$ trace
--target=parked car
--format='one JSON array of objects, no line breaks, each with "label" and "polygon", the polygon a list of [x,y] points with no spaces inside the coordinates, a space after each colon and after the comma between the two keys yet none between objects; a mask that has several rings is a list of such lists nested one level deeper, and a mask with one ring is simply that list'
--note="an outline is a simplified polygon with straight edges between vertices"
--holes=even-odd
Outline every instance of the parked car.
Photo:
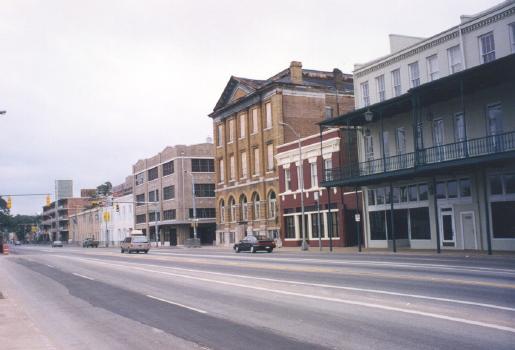
[{"label": "parked car", "polygon": [[17,241],[14,242],[15,245],[18,246],[16,245],[21,245],[21,242],[17,240]]},{"label": "parked car", "polygon": [[86,238],[83,242],[83,247],[86,248],[92,247],[93,248],[98,248],[99,244],[99,241],[95,240],[91,238]]},{"label": "parked car", "polygon": [[63,245],[62,241],[53,241],[51,245],[53,247],[63,247]]},{"label": "parked car", "polygon": [[238,243],[234,244],[233,248],[237,254],[242,251],[249,251],[252,253],[262,250],[266,251],[270,254],[276,246],[274,241],[265,236],[247,236]]},{"label": "parked car", "polygon": [[150,249],[150,243],[145,235],[133,235],[126,238],[121,244],[121,253],[128,252],[126,253],[137,252],[139,253],[141,251],[147,254]]}]

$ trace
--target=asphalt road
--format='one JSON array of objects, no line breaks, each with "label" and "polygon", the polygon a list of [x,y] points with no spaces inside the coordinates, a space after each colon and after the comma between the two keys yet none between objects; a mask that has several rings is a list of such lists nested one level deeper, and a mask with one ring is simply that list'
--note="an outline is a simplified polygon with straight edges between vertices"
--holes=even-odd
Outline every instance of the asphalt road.
[{"label": "asphalt road", "polygon": [[18,246],[10,256],[0,258],[0,267],[8,272],[9,280],[30,316],[58,349],[377,349],[515,349],[515,256],[481,256],[471,257],[401,254],[323,254],[279,251],[273,253],[237,254],[227,250],[209,248],[152,250],[149,254],[121,254],[119,250],[111,249],[57,248]]}]

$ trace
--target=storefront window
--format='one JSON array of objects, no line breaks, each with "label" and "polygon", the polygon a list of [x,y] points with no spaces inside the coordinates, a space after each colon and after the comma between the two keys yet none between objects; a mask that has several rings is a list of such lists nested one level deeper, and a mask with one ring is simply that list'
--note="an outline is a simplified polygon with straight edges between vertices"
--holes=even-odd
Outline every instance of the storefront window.
[{"label": "storefront window", "polygon": [[403,202],[407,202],[408,196],[408,194],[407,187],[403,187],[405,186],[401,187],[400,188],[400,201]]},{"label": "storefront window", "polygon": [[504,177],[505,191],[506,194],[515,194],[515,174],[507,174],[502,177]]},{"label": "storefront window", "polygon": [[447,190],[448,198],[457,198],[458,194],[457,187],[457,180],[447,181]]},{"label": "storefront window", "polygon": [[386,228],[385,211],[374,211],[369,213],[370,229],[370,236],[371,240],[386,240]]},{"label": "storefront window", "polygon": [[368,205],[375,205],[375,198],[374,194],[375,190],[371,189],[367,189],[368,201]]},{"label": "storefront window", "polygon": [[377,205],[381,205],[385,203],[385,195],[384,188],[380,188],[376,189],[376,198],[377,202],[376,203]]},{"label": "storefront window", "polygon": [[417,185],[410,185],[409,188],[409,201],[417,201]]},{"label": "storefront window", "polygon": [[470,179],[461,179],[459,180],[460,192],[460,197],[470,197],[471,195],[471,184]]},{"label": "storefront window", "polygon": [[506,238],[515,239],[515,220],[512,219],[515,217],[515,201],[503,201],[501,202],[492,202],[491,205],[492,218],[493,236],[495,238]]},{"label": "storefront window", "polygon": [[490,176],[489,178],[490,186],[490,190],[492,195],[498,195],[502,194],[502,186],[501,177],[498,175],[494,175],[496,176]]},{"label": "storefront window", "polygon": [[426,184],[420,184],[418,188],[419,192],[419,200],[421,201],[428,200],[428,185]]},{"label": "storefront window", "polygon": [[438,199],[446,198],[445,189],[445,182],[437,182],[436,187],[436,195]]},{"label": "storefront window", "polygon": [[411,239],[426,239],[426,240],[431,238],[429,216],[429,209],[426,207],[422,208],[413,208],[409,210],[410,219]]}]

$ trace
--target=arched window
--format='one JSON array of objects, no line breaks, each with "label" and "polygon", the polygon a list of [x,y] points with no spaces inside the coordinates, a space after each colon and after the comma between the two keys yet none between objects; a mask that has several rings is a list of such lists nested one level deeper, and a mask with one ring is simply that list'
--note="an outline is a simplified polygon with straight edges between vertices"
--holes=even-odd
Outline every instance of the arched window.
[{"label": "arched window", "polygon": [[230,222],[235,222],[236,220],[236,205],[234,197],[230,197],[228,203],[230,211]]},{"label": "arched window", "polygon": [[258,193],[256,191],[253,195],[252,199],[253,213],[253,219],[256,220],[260,219],[260,197]]},{"label": "arched window", "polygon": [[225,222],[225,206],[223,198],[220,202],[219,206],[220,218],[220,222],[223,223]]},{"label": "arched window", "polygon": [[239,200],[240,208],[240,217],[241,221],[247,221],[248,219],[248,215],[247,198],[243,193],[240,197],[240,202]]},{"label": "arched window", "polygon": [[275,218],[276,216],[276,196],[274,191],[270,191],[268,195],[268,217],[271,218]]}]

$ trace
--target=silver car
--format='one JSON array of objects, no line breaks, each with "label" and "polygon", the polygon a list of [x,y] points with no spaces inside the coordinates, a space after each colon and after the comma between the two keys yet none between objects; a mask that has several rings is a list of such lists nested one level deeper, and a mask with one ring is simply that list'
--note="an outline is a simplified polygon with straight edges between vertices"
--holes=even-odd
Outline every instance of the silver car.
[{"label": "silver car", "polygon": [[122,253],[126,252],[130,254],[132,252],[137,252],[139,253],[141,251],[147,254],[150,249],[150,244],[146,236],[142,235],[132,235],[134,236],[127,237],[121,244],[121,253]]}]

